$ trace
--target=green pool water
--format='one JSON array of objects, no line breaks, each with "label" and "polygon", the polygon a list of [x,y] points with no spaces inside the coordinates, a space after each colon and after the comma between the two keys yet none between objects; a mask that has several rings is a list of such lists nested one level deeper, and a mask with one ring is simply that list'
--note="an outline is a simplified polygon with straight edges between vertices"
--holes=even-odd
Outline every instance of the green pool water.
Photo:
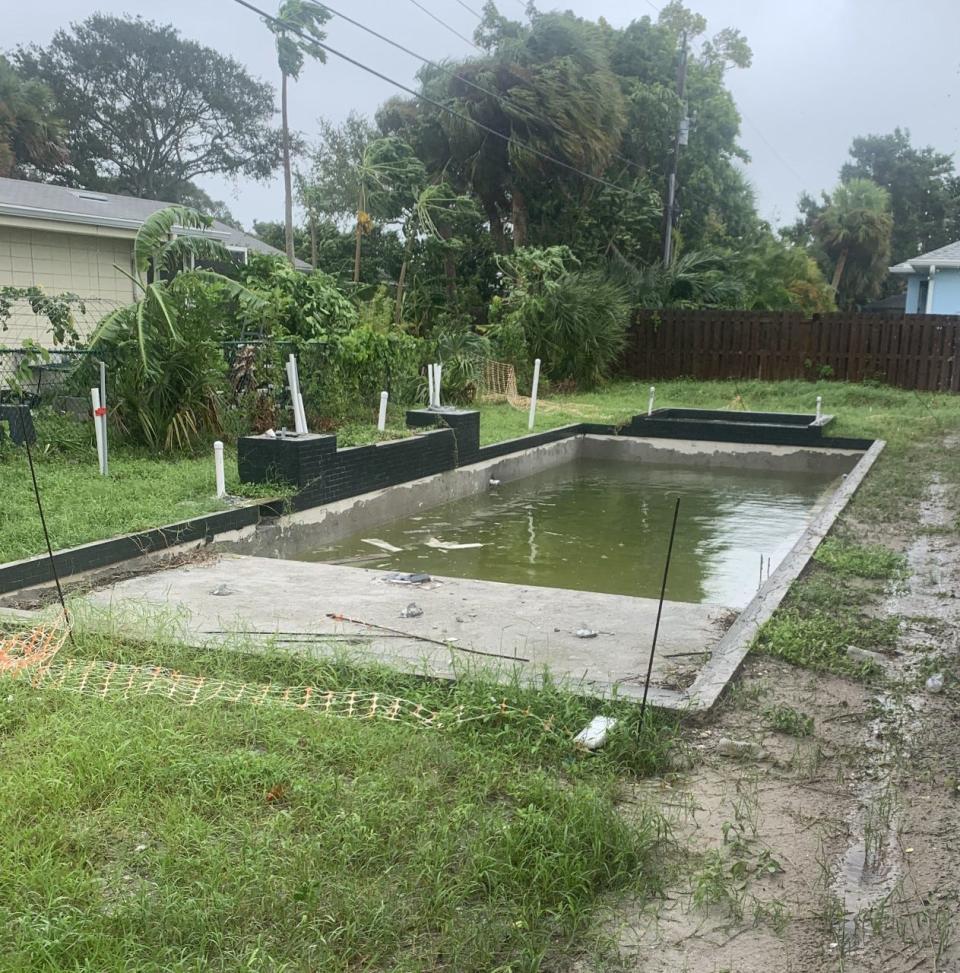
[{"label": "green pool water", "polygon": [[[775,569],[803,531],[819,501],[838,479],[834,474],[783,474],[730,470],[706,470],[611,461],[580,460],[532,476],[492,487],[485,493],[444,505],[347,538],[343,542],[300,555],[301,559],[352,563],[365,567],[657,598],[676,496],[682,499],[667,592],[669,600],[744,607],[758,590],[763,555],[763,575]],[[388,553],[369,543],[369,539],[384,542],[401,550]],[[481,544],[464,549],[443,549],[444,544]]]}]

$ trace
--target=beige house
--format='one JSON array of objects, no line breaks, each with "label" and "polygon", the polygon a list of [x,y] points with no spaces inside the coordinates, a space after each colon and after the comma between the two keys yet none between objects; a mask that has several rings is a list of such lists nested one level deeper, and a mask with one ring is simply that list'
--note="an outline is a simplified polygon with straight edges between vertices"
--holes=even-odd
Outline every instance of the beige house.
[{"label": "beige house", "polygon": [[[75,316],[81,334],[88,334],[105,312],[134,300],[133,282],[120,271],[132,272],[132,242],[144,219],[168,203],[56,186],[0,177],[0,285],[26,286],[37,285],[50,295],[67,292],[79,295],[86,302],[86,314]],[[50,344],[49,325],[45,318],[36,317],[27,305],[18,301],[5,332],[0,322],[0,347],[17,348],[28,339],[45,346]],[[243,263],[250,251],[275,254],[279,252],[254,237],[218,221],[205,234],[223,243]]]}]

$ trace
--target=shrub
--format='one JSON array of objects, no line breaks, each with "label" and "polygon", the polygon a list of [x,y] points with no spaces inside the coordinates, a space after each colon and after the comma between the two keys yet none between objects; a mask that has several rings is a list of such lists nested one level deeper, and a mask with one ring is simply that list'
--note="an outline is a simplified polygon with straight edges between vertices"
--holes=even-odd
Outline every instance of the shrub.
[{"label": "shrub", "polygon": [[415,396],[418,383],[418,372],[422,354],[420,341],[397,328],[383,332],[368,326],[360,326],[334,340],[314,340],[301,344],[299,354],[302,392],[308,409],[321,420],[343,418],[361,411],[376,409],[380,391],[387,390],[393,401],[411,401]]},{"label": "shrub", "polygon": [[235,336],[239,341],[251,337],[271,337],[280,340],[293,336],[309,340],[317,340],[348,332],[358,321],[357,307],[339,288],[334,277],[318,271],[307,274],[293,268],[283,257],[251,254],[250,263],[242,270],[242,279],[246,286],[265,301],[266,310],[255,309],[240,316],[241,327]]},{"label": "shrub", "polygon": [[[495,347],[509,355],[519,373],[528,371],[530,359],[540,357],[545,376],[558,381],[572,380],[582,387],[593,387],[608,377],[624,346],[631,307],[626,289],[603,272],[579,269],[579,263],[566,246],[541,249],[528,248],[518,251],[501,261],[506,293],[493,307],[494,325],[489,333]],[[526,350],[527,361],[516,358]]]}]

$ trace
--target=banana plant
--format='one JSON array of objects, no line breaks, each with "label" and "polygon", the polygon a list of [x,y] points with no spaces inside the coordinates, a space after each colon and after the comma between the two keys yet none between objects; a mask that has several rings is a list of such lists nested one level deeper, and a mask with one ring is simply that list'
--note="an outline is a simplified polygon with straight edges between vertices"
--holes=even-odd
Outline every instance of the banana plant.
[{"label": "banana plant", "polygon": [[220,345],[219,323],[223,301],[237,301],[247,318],[267,312],[269,303],[242,285],[217,272],[194,268],[198,261],[230,262],[230,254],[220,243],[201,233],[213,223],[209,218],[187,207],[173,206],[154,213],[142,225],[133,244],[133,273],[116,268],[131,280],[139,299],[108,314],[98,325],[89,342],[109,363],[113,389],[112,421],[131,439],[155,449],[192,448],[207,434],[221,432],[220,408],[225,366]]},{"label": "banana plant", "polygon": [[[171,299],[170,286],[177,274],[187,272],[193,277],[220,286],[225,297],[236,299],[246,312],[266,310],[268,303],[241,284],[219,273],[194,268],[197,261],[229,263],[232,259],[226,248],[216,240],[195,234],[212,226],[212,218],[188,207],[170,206],[154,213],[144,221],[135,238],[133,252],[133,275],[116,264],[115,269],[131,281],[139,298],[131,304],[114,310],[101,320],[90,339],[90,348],[115,343],[126,335],[135,335],[144,370],[147,374],[158,375],[163,367],[154,355],[155,337],[164,336],[176,343],[183,340],[178,331],[178,313],[176,301]],[[175,229],[188,232],[174,235]]]}]

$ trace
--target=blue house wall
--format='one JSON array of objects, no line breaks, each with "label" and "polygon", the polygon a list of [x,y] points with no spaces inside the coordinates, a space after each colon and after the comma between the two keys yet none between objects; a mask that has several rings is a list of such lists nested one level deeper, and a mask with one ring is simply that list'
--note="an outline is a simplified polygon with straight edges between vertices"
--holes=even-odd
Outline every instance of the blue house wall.
[{"label": "blue house wall", "polygon": [[[960,270],[951,268],[937,271],[933,279],[933,298],[930,313],[939,314],[960,314]],[[927,279],[926,275],[910,274],[907,280],[907,290],[905,311],[909,314],[926,313],[926,307],[918,307],[920,292],[920,282]]]}]

